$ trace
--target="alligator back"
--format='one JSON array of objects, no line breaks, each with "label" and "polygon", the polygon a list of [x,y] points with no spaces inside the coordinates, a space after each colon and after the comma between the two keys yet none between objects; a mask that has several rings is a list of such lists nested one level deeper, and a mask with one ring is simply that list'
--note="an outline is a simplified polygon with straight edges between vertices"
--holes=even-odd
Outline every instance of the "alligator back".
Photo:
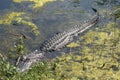
[{"label": "alligator back", "polygon": [[81,33],[82,33],[93,26],[98,22],[99,18],[99,14],[96,9],[92,8],[95,13],[96,11],[96,14],[88,21],[87,21],[80,26],[79,25],[75,25],[75,26],[67,30],[62,33],[59,33],[48,39],[43,42],[40,46],[40,50],[43,52],[49,52],[54,51],[63,47],[67,44],[72,41],[74,36],[76,36]]}]

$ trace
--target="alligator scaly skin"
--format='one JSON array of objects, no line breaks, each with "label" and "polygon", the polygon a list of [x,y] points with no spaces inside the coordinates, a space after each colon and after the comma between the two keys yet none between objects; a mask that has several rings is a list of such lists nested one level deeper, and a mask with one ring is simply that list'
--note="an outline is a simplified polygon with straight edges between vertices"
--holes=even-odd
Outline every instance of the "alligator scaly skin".
[{"label": "alligator scaly skin", "polygon": [[87,30],[93,26],[98,22],[99,18],[99,14],[96,9],[93,8],[93,12],[94,11],[97,13],[88,21],[87,21],[80,26],[79,25],[75,25],[75,26],[67,30],[62,33],[57,34],[50,38],[51,39],[46,40],[42,43],[40,47],[40,51],[35,51],[30,53],[23,56],[23,60],[19,63],[18,68],[19,66],[19,71],[22,72],[28,69],[29,69],[30,66],[38,61],[39,61],[43,60],[41,59],[45,57],[44,54],[48,52],[56,50],[61,48],[73,40],[74,36],[78,36],[81,32],[82,33]]},{"label": "alligator scaly skin", "polygon": [[93,26],[98,22],[99,18],[99,14],[96,9],[92,8],[95,13],[96,11],[96,14],[88,21],[87,21],[80,26],[79,25],[75,25],[75,26],[67,30],[62,33],[57,34],[52,37],[51,38],[44,41],[40,46],[40,50],[43,52],[49,52],[54,51],[63,47],[67,44],[73,40],[73,37],[79,35],[81,33],[82,33],[87,30]]},{"label": "alligator scaly skin", "polygon": [[21,60],[18,66],[20,72],[22,72],[28,69],[29,69],[30,66],[38,61],[41,61],[42,58],[44,58],[44,53],[40,53],[42,52],[36,50],[36,51],[30,53],[23,56],[22,61]]}]

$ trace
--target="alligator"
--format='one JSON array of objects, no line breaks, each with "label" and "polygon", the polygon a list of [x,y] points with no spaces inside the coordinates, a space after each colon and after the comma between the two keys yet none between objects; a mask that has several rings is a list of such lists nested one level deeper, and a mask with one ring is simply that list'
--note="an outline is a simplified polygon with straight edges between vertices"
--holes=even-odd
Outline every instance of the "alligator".
[{"label": "alligator", "polygon": [[97,13],[88,21],[87,21],[80,26],[79,25],[75,25],[75,26],[61,33],[59,33],[55,35],[49,39],[46,40],[41,44],[40,49],[42,52],[49,52],[57,50],[62,48],[67,44],[73,40],[74,36],[78,36],[81,32],[82,33],[90,28],[97,23],[99,18],[99,14],[96,9],[92,8],[93,11]]},{"label": "alligator", "polygon": [[99,19],[99,13],[96,9],[92,8],[92,9],[96,14],[88,21],[87,21],[80,26],[79,25],[75,25],[75,26],[61,33],[56,34],[52,37],[51,38],[44,41],[40,46],[40,49],[41,50],[32,52],[29,54],[24,55],[21,61],[18,66],[19,67],[19,71],[22,72],[28,69],[29,69],[30,66],[38,61],[41,61],[43,57],[44,59],[45,55],[45,54],[51,52],[62,48],[70,42],[72,41],[75,36],[77,36],[82,33],[89,29],[97,23]]}]

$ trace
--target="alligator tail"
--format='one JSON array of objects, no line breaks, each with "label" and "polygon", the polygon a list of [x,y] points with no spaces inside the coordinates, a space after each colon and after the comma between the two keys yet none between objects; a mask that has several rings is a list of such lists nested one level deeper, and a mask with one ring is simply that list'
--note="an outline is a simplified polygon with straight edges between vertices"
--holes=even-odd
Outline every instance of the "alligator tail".
[{"label": "alligator tail", "polygon": [[91,9],[95,12],[97,12],[97,9],[93,8]]},{"label": "alligator tail", "polygon": [[95,15],[88,21],[85,22],[85,24],[84,22],[80,28],[80,30],[79,34],[84,32],[89,29],[96,24],[99,20],[99,11],[98,13],[97,9],[93,8],[92,9],[95,13]]}]

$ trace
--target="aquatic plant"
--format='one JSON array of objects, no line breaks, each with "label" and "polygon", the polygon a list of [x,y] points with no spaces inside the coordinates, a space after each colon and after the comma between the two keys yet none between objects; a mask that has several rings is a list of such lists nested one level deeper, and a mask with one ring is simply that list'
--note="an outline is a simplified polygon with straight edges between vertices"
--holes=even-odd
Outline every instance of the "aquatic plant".
[{"label": "aquatic plant", "polygon": [[12,1],[17,3],[26,2],[33,2],[35,4],[31,6],[34,8],[40,8],[41,7],[48,2],[52,2],[56,0],[14,0]]},{"label": "aquatic plant", "polygon": [[10,25],[12,22],[13,21],[17,19],[18,18],[20,22],[21,17],[20,19],[19,17],[26,13],[22,12],[11,12],[10,14],[6,14],[4,17],[3,16],[1,20],[0,18],[0,24]]},{"label": "aquatic plant", "polygon": [[72,53],[71,49],[72,51],[72,47],[73,48],[80,46],[79,43],[72,42],[66,46],[69,48],[70,48],[70,53]]},{"label": "aquatic plant", "polygon": [[[116,23],[118,22],[111,22],[109,21],[105,23],[104,24],[103,26],[99,25],[100,26],[92,30],[90,30],[85,34],[79,37],[81,38],[76,42],[73,42],[67,45],[67,47],[72,49],[74,48],[80,53],[74,56],[74,51],[72,51],[73,54],[63,54],[63,55],[53,59],[54,60],[48,60],[45,62],[39,62],[31,67],[32,68],[22,73],[18,73],[20,72],[16,70],[18,69],[15,67],[6,60],[5,61],[5,56],[3,56],[0,52],[0,79],[5,80],[119,80],[120,78],[120,58],[119,60],[120,54],[120,33],[119,24]],[[5,16],[0,20],[0,24],[9,25],[13,24],[14,25],[16,26],[20,24],[30,25],[35,26],[30,23],[32,21],[27,20],[21,17],[26,13],[24,13],[11,17],[13,18],[9,18],[9,16],[12,16],[8,14],[9,19],[5,18]],[[19,53],[18,54],[22,55],[23,53],[24,46],[23,45],[23,37],[19,37],[18,39],[18,43],[17,48]],[[112,16],[115,16],[118,21],[119,19],[119,9],[117,8],[116,7],[114,12],[113,10]],[[107,4],[105,3],[107,2],[103,3],[105,0],[102,0],[101,4]],[[20,1],[22,0],[17,0]],[[115,1],[117,0],[113,0]]]},{"label": "aquatic plant", "polygon": [[31,27],[31,28],[35,35],[39,35],[40,32],[39,31],[37,26],[29,20],[27,21],[24,17],[25,14],[26,16],[25,12],[12,12],[8,14],[7,14],[0,19],[0,24],[9,25],[7,26],[12,25],[19,26],[21,24],[22,25],[26,25],[30,27]]},{"label": "aquatic plant", "polygon": [[6,80],[11,78],[12,76],[13,78],[16,73],[17,75],[17,71],[16,67],[15,67],[8,62],[6,61],[5,56],[4,57],[0,57],[0,79],[2,80]]},{"label": "aquatic plant", "polygon": [[16,46],[16,52],[18,55],[17,62],[16,60],[16,64],[17,66],[21,58],[24,54],[25,52],[24,53],[25,46],[24,48],[24,43],[23,39],[24,39],[23,35],[20,35],[18,42],[18,44]]},{"label": "aquatic plant", "polygon": [[113,8],[114,10],[112,14],[114,16],[115,16],[116,19],[120,20],[120,8]]},{"label": "aquatic plant", "polygon": [[[98,80],[96,79],[105,80],[110,79],[115,80],[120,79],[119,74],[120,76],[120,64],[119,60],[120,54],[120,48],[119,50],[120,44],[120,29],[117,27],[120,26],[116,23],[114,22],[110,22],[103,26],[106,26],[100,29],[97,28],[93,30],[88,31],[85,35],[80,37],[80,38],[77,42],[73,42],[68,45],[68,47],[72,48],[76,48],[80,53],[76,55],[75,56],[73,51],[72,53],[74,54],[62,54],[62,56],[54,58],[53,60],[49,60],[46,62],[39,62],[35,65],[31,67],[32,68],[22,73],[16,72],[16,67],[15,70],[10,67],[11,68],[7,68],[7,72],[11,70],[9,77],[4,75],[4,76],[1,77],[1,79],[7,79],[11,80],[15,79],[24,80],[32,79],[34,80],[38,79],[43,80],[47,79],[48,80],[61,80],[59,79],[65,80],[63,79],[69,80],[73,80],[82,79],[91,80],[93,79]],[[1,67],[2,69],[0,74],[3,75],[3,73],[6,73],[6,70],[3,69],[1,65]],[[0,65],[2,64],[6,65],[9,63],[3,62],[5,63],[0,63]],[[9,66],[12,66],[10,63]],[[80,51],[79,49],[80,46]],[[8,76],[8,73],[7,74]],[[111,76],[112,75],[114,76]]]}]

